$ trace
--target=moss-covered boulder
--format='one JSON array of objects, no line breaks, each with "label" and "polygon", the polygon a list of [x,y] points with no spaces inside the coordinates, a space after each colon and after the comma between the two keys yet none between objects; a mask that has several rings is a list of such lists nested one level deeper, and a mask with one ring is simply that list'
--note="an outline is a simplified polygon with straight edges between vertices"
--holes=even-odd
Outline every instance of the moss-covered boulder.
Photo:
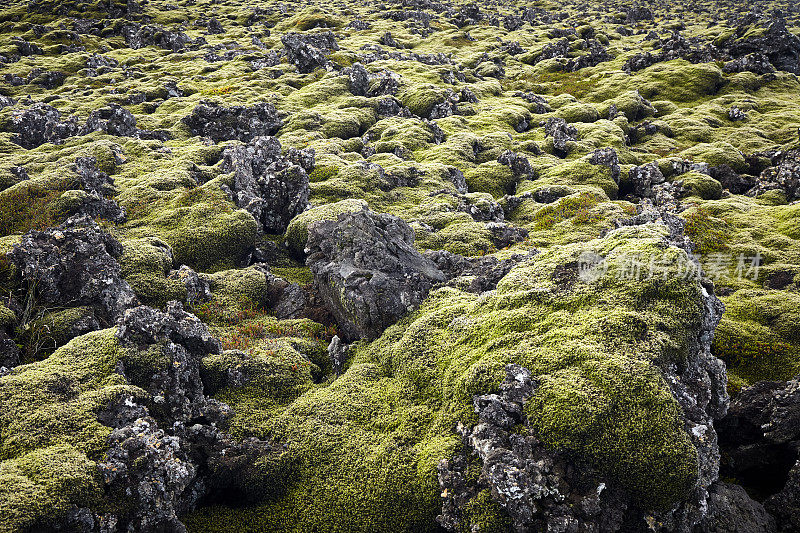
[{"label": "moss-covered boulder", "polygon": [[[697,280],[625,279],[627,257],[662,253],[675,262],[688,258],[683,250],[664,246],[667,231],[658,225],[617,230],[606,238],[542,254],[510,271],[494,292],[481,296],[446,287],[433,292],[419,310],[386,331],[380,339],[359,348],[348,371],[328,387],[307,392],[271,418],[259,416],[258,390],[238,400],[226,395],[237,413],[235,425],[242,434],[269,435],[283,442],[295,465],[285,492],[248,511],[218,507],[201,512],[189,519],[190,528],[222,532],[242,528],[304,531],[321,527],[362,532],[377,527],[394,531],[431,531],[440,505],[437,465],[455,454],[462,444],[453,429],[457,423],[474,425],[473,395],[497,391],[510,361],[529,369],[539,387],[524,409],[527,422],[516,431],[537,436],[550,450],[565,452],[585,465],[584,475],[622,490],[634,507],[658,512],[692,498],[696,488],[710,482],[714,475],[706,461],[709,443],[691,432],[692,424],[670,384],[673,368],[702,368],[703,349],[697,339],[707,330],[704,289]],[[586,277],[578,265],[586,249],[605,257],[602,275]],[[715,407],[704,403],[702,419],[708,420]],[[339,512],[343,505],[360,512]],[[724,385],[715,382],[713,396]]]},{"label": "moss-covered boulder", "polygon": [[360,211],[367,206],[363,200],[353,199],[348,199],[311,208],[292,219],[287,228],[284,237],[288,248],[298,255],[303,256],[308,236],[308,226],[315,222],[325,220],[336,220],[339,214],[347,212],[355,212]]}]

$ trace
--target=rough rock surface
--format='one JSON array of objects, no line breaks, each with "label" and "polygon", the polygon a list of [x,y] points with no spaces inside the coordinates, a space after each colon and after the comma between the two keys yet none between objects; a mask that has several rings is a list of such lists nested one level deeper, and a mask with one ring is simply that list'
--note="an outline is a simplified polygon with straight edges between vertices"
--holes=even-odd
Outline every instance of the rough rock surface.
[{"label": "rough rock surface", "polygon": [[445,276],[431,261],[423,257],[414,247],[414,232],[402,219],[386,214],[377,214],[365,209],[359,212],[341,214],[336,221],[321,221],[309,226],[307,262],[314,276],[314,284],[330,312],[335,316],[341,330],[348,339],[374,338],[390,325],[420,304],[434,283],[445,281]]},{"label": "rough rock surface", "polygon": [[61,143],[67,138],[78,134],[79,128],[77,121],[74,117],[62,121],[61,114],[58,110],[46,104],[36,103],[28,109],[14,116],[12,124],[15,134],[11,139],[24,148],[34,148],[48,142],[55,144]]},{"label": "rough rock surface", "polygon": [[763,171],[757,179],[755,187],[747,193],[756,196],[770,190],[781,190],[785,192],[787,200],[791,201],[800,198],[800,150],[792,150],[785,152],[778,152],[773,157],[773,165]]},{"label": "rough rock surface", "polygon": [[286,156],[282,155],[280,142],[274,137],[256,137],[244,146],[237,146],[226,149],[223,155],[223,166],[226,172],[234,172],[234,180],[232,190],[237,204],[252,214],[263,230],[276,233],[284,231],[292,218],[303,212],[308,207],[309,185],[308,172],[312,170],[314,165],[313,150],[293,151]]},{"label": "rough rock surface", "polygon": [[116,429],[109,435],[107,458],[98,465],[107,490],[124,495],[129,501],[122,511],[111,513],[95,513],[96,525],[86,531],[102,530],[143,531],[186,531],[178,516],[194,507],[200,498],[212,491],[236,488],[248,466],[244,458],[269,455],[274,448],[266,442],[256,439],[235,440],[222,431],[232,414],[228,406],[205,396],[200,371],[201,357],[220,352],[220,343],[195,316],[184,311],[179,303],[171,302],[164,313],[145,306],[130,309],[120,318],[117,337],[123,345],[134,351],[154,350],[169,363],[161,368],[136,369],[129,376],[125,367],[117,368],[121,374],[147,392],[145,398],[124,397],[99,415],[100,420]]},{"label": "rough rock surface", "polygon": [[506,259],[499,260],[495,257],[469,258],[446,251],[428,251],[423,254],[426,258],[431,260],[446,276],[449,284],[461,286],[462,279],[467,282],[465,289],[470,292],[482,293],[494,289],[499,281],[515,266],[533,256],[536,252],[532,251],[527,254],[516,254]]},{"label": "rough rock surface", "polygon": [[797,465],[800,446],[800,382],[797,377],[785,382],[762,381],[744,389],[732,402],[727,416],[718,424],[721,444],[725,453],[722,468],[723,475],[733,476],[745,486],[767,497],[763,505],[777,520],[779,531],[790,531],[800,527],[800,507],[798,498],[800,483],[800,469]]},{"label": "rough rock surface", "polygon": [[248,142],[257,137],[272,135],[284,124],[272,104],[264,102],[250,107],[239,106],[227,107],[211,102],[206,102],[195,107],[191,114],[182,120],[189,128],[193,134],[211,138],[215,142],[238,139],[243,142]]},{"label": "rough rock surface", "polygon": [[103,230],[92,219],[85,217],[72,217],[60,226],[44,231],[32,231],[25,235],[8,255],[9,260],[17,267],[23,280],[30,287],[32,296],[39,302],[63,306],[76,305],[92,305],[106,324],[111,323],[127,309],[135,305],[137,300],[129,285],[120,277],[120,266],[116,259],[121,256],[122,246],[115,238]]},{"label": "rough rock surface", "polygon": [[577,130],[573,125],[567,124],[563,118],[549,118],[544,125],[545,136],[552,138],[554,153],[560,157],[564,157],[569,153],[570,147],[570,143],[577,141]]},{"label": "rough rock surface", "polygon": [[335,37],[332,32],[328,31],[309,35],[294,33],[286,33],[281,38],[287,58],[296,66],[301,73],[308,73],[319,67],[326,68],[330,63],[326,56],[331,52],[339,49]]},{"label": "rough rock surface", "polygon": [[97,160],[93,157],[80,157],[75,160],[75,171],[79,175],[83,189],[89,194],[81,200],[81,205],[77,211],[93,218],[101,218],[117,223],[125,222],[126,215],[125,210],[115,201],[107,197],[116,193],[113,179],[104,172],[97,169]]}]

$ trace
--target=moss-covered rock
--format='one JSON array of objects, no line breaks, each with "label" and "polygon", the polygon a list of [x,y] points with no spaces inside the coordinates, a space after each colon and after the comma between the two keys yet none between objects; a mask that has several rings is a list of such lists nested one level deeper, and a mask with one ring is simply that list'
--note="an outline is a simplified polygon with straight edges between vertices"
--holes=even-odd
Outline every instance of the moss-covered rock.
[{"label": "moss-covered rock", "polygon": [[299,255],[303,254],[308,236],[308,226],[318,221],[325,220],[336,220],[339,214],[347,212],[356,212],[360,211],[367,206],[365,201],[354,199],[350,199],[314,207],[297,216],[292,220],[287,228],[285,235],[285,241],[290,250]]},{"label": "moss-covered rock", "polygon": [[[285,492],[251,511],[217,508],[192,516],[189,525],[223,531],[242,527],[299,531],[322,527],[361,531],[379,526],[391,530],[432,530],[433,518],[438,512],[437,463],[453,453],[459,442],[451,427],[457,422],[474,423],[472,395],[495,390],[503,378],[505,364],[511,361],[528,367],[541,385],[526,409],[534,434],[553,449],[574,453],[596,469],[600,477],[625,488],[642,507],[660,510],[686,497],[697,483],[698,455],[683,426],[681,410],[663,377],[661,366],[684,361],[703,316],[701,289],[698,282],[620,279],[626,254],[663,253],[663,232],[654,227],[620,229],[607,238],[543,254],[511,271],[494,293],[482,297],[452,288],[436,290],[417,312],[389,329],[381,338],[359,349],[348,371],[328,387],[310,390],[272,417],[265,417],[258,401],[265,393],[249,389],[244,397],[225,396],[237,410],[235,426],[246,435],[270,435],[284,443],[295,467]],[[577,258],[586,249],[594,250],[608,259],[608,274],[589,284],[578,277]],[[672,247],[667,251],[677,259],[686,254]],[[344,503],[360,512],[338,512]]]}]

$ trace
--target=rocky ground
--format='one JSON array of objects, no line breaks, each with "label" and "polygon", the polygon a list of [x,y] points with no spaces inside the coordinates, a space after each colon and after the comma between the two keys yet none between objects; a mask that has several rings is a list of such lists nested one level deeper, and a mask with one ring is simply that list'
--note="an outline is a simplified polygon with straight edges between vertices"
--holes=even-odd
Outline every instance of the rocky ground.
[{"label": "rocky ground", "polygon": [[526,532],[800,532],[800,9],[782,1],[629,4],[539,0],[474,4],[417,0],[313,3],[248,0],[7,0],[0,13],[0,532]]}]

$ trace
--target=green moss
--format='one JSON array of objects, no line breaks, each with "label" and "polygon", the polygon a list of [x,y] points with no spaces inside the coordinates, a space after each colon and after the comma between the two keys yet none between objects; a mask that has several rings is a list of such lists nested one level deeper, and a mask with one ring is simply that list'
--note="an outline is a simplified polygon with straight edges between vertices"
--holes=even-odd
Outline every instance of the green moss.
[{"label": "green moss", "polygon": [[88,459],[85,454],[66,444],[55,444],[0,463],[0,504],[3,510],[3,516],[0,522],[0,531],[7,533],[38,530],[45,528],[76,505],[85,506],[98,500],[102,493],[99,475],[94,462]]},{"label": "green moss", "polygon": [[729,235],[727,225],[724,221],[712,216],[709,210],[701,206],[697,206],[689,209],[683,213],[686,223],[684,229],[685,233],[696,247],[698,252],[702,254],[724,250],[728,247]]},{"label": "green moss", "polygon": [[171,278],[167,275],[173,267],[172,252],[168,245],[156,237],[149,237],[124,241],[123,246],[123,255],[120,260],[122,276],[131,286],[138,298],[144,303],[160,308],[164,306],[169,300],[186,300],[186,289],[181,280]]},{"label": "green moss", "polygon": [[542,229],[549,228],[567,219],[573,219],[573,222],[577,224],[595,221],[599,219],[598,215],[591,212],[592,208],[598,205],[604,198],[587,193],[581,193],[577,195],[573,195],[560,199],[554,203],[545,206],[538,210],[534,216],[536,229]]},{"label": "green moss", "polygon": [[744,157],[737,149],[727,142],[715,142],[713,143],[701,143],[683,151],[679,155],[684,158],[695,161],[707,163],[712,166],[717,166],[722,164],[726,164],[738,172],[744,172],[747,167]]},{"label": "green moss", "polygon": [[311,284],[313,280],[313,276],[309,268],[305,267],[285,267],[275,266],[270,269],[274,274],[283,278],[290,282],[302,285],[307,285]]},{"label": "green moss", "polygon": [[426,223],[433,227],[433,232],[428,229],[414,226],[416,237],[416,246],[423,249],[444,250],[466,256],[478,256],[494,251],[490,233],[482,223],[477,222],[467,213],[446,211],[432,214],[426,218]]},{"label": "green moss", "polygon": [[475,496],[466,506],[463,512],[459,533],[471,533],[475,529],[467,529],[467,525],[473,525],[479,528],[478,531],[489,533],[501,533],[509,531],[512,527],[512,523],[505,510],[498,503],[494,501],[489,490],[484,489]]},{"label": "green moss", "polygon": [[262,306],[267,306],[270,302],[269,287],[264,273],[254,268],[220,271],[214,274],[204,276],[216,301],[226,308],[234,308],[240,305],[248,305],[252,303]]},{"label": "green moss", "polygon": [[421,85],[417,86],[404,87],[398,96],[402,104],[407,107],[414,114],[421,117],[428,117],[432,109],[435,105],[444,101],[446,96],[445,91],[432,85]]},{"label": "green moss", "polygon": [[730,296],[721,298],[726,306],[726,312],[716,332],[712,349],[714,354],[724,360],[743,384],[749,385],[760,380],[788,380],[800,371],[800,348],[797,343],[800,333],[800,297],[796,293],[752,289],[738,291]]},{"label": "green moss", "polygon": [[513,174],[509,167],[494,160],[482,164],[474,168],[464,172],[465,177],[469,190],[475,192],[483,192],[491,194],[495,197],[501,197],[505,194],[509,193],[513,193],[517,179]]},{"label": "green moss", "polygon": [[[663,228],[647,226],[617,230],[605,239],[546,252],[513,270],[499,285],[495,293],[481,297],[452,288],[439,289],[413,314],[390,328],[380,339],[357,349],[348,372],[325,388],[312,387],[281,411],[263,390],[250,387],[223,396],[237,410],[233,425],[241,435],[268,436],[284,444],[292,472],[284,480],[285,493],[271,496],[264,504],[248,510],[217,507],[189,517],[190,530],[222,531],[246,528],[253,530],[307,531],[322,527],[334,530],[431,530],[441,501],[435,468],[439,460],[453,455],[458,440],[452,429],[456,421],[473,422],[472,395],[496,390],[507,362],[513,361],[528,367],[542,385],[527,409],[534,432],[548,446],[575,454],[633,493],[645,508],[661,509],[684,497],[695,485],[698,467],[696,453],[682,426],[680,410],[656,365],[682,361],[702,318],[701,286],[681,280],[619,280],[626,253],[662,253]],[[609,259],[609,274],[593,283],[582,283],[574,270],[578,255],[589,248]],[[475,522],[502,529],[505,518],[499,508],[490,504],[483,495],[470,510]],[[668,249],[676,258],[685,252]]]},{"label": "green moss", "polygon": [[581,122],[586,123],[590,123],[599,120],[600,115],[597,109],[593,106],[589,104],[577,103],[574,103],[563,106],[557,110],[556,115],[564,119],[569,123]]},{"label": "green moss", "polygon": [[59,223],[63,217],[57,201],[61,194],[61,190],[53,190],[36,183],[23,182],[4,190],[0,191],[0,236],[5,236],[17,233],[24,233],[32,229],[41,230]]},{"label": "green moss", "polygon": [[80,321],[90,321],[95,320],[93,310],[87,306],[61,310],[49,312],[25,325],[19,335],[19,339],[24,348],[23,362],[32,362],[45,357],[52,353],[57,348],[63,346],[75,336],[71,331],[74,325]]},{"label": "green moss", "polygon": [[7,375],[0,377],[0,436],[0,480],[0,508],[4,509],[0,529],[11,532],[44,529],[74,505],[85,506],[93,504],[102,496],[95,462],[103,458],[111,429],[98,422],[98,413],[111,403],[127,395],[141,400],[145,391],[127,385],[124,378],[116,372],[117,364],[126,357],[126,352],[118,345],[113,328],[88,334],[74,339],[42,361],[16,367]]},{"label": "green moss", "polygon": [[4,328],[15,325],[17,320],[16,314],[10,309],[4,305],[0,304],[0,328]]},{"label": "green moss", "polygon": [[720,182],[706,174],[694,171],[690,171],[675,178],[677,180],[682,182],[684,187],[689,195],[698,196],[703,199],[708,200],[715,200],[721,198],[723,190]]},{"label": "green moss", "polygon": [[276,28],[281,31],[296,30],[304,31],[319,28],[339,28],[343,23],[343,19],[332,14],[328,13],[317,7],[308,7],[281,22]]},{"label": "green moss", "polygon": [[175,263],[186,264],[198,270],[210,270],[233,266],[256,242],[257,224],[251,215],[242,209],[223,213],[208,204],[199,203],[188,207],[167,210],[153,221],[153,231],[172,247],[175,257]]}]

